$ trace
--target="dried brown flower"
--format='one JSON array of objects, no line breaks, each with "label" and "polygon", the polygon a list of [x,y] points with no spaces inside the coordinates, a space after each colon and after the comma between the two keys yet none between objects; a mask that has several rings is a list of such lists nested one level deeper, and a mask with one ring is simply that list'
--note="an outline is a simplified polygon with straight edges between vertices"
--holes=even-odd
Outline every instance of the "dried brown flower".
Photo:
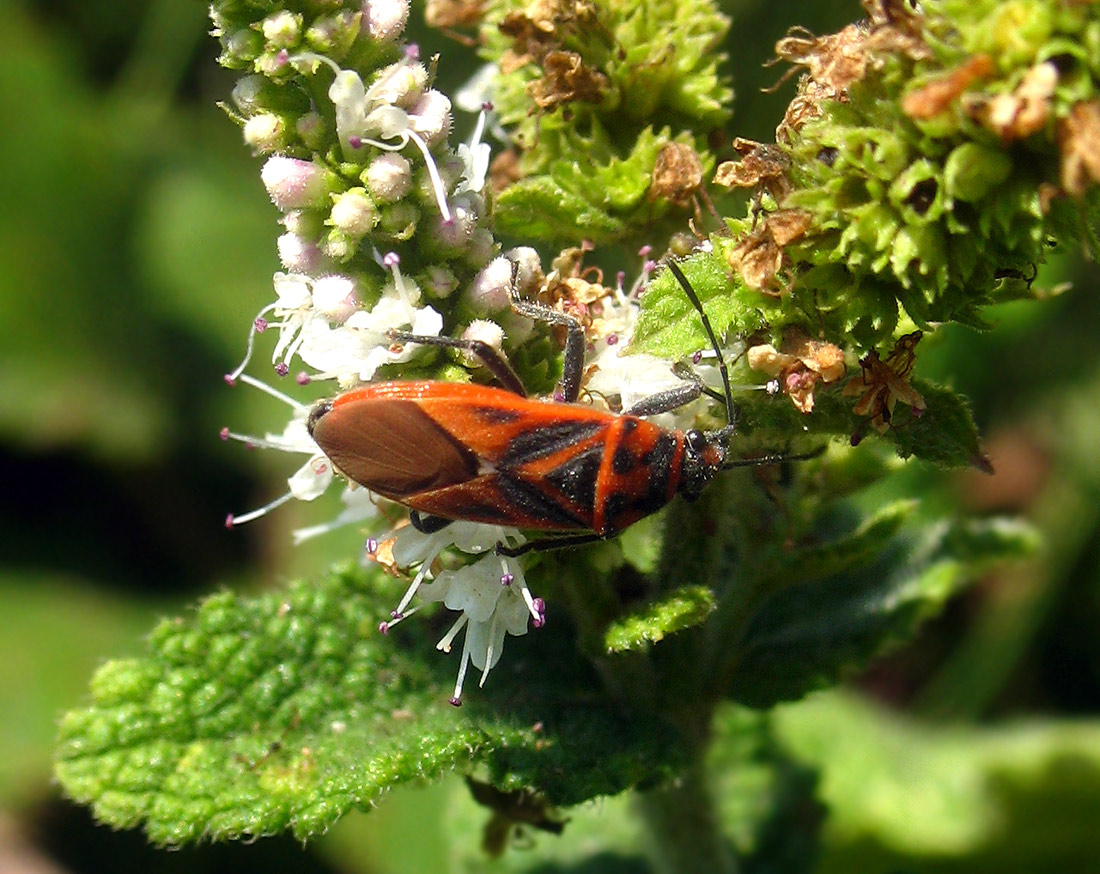
[{"label": "dried brown flower", "polygon": [[922,336],[922,331],[915,331],[898,339],[892,351],[883,361],[874,349],[860,360],[861,374],[852,378],[844,388],[842,394],[846,396],[861,395],[852,410],[858,415],[869,416],[871,424],[879,433],[885,433],[890,427],[893,411],[898,400],[918,411],[924,410],[926,405],[923,398],[909,383],[915,363],[915,349]]},{"label": "dried brown flower", "polygon": [[650,195],[654,198],[663,198],[682,206],[689,202],[702,183],[702,164],[695,150],[686,144],[671,142],[665,144],[658,154],[652,173]]},{"label": "dried brown flower", "polygon": [[1034,66],[1026,73],[1018,86],[1012,93],[996,95],[990,98],[973,100],[968,107],[969,114],[988,129],[996,133],[1006,142],[1024,138],[1043,129],[1050,119],[1051,103],[1058,80],[1058,71],[1053,63],[1046,62]]},{"label": "dried brown flower", "polygon": [[774,145],[760,143],[736,137],[732,147],[743,157],[738,161],[726,161],[718,166],[714,182],[727,188],[752,188],[760,186],[779,201],[789,192],[791,186],[786,174],[791,161],[786,152]]},{"label": "dried brown flower", "polygon": [[577,101],[599,103],[611,84],[607,76],[584,63],[582,58],[577,52],[554,50],[544,56],[542,64],[544,75],[526,86],[528,94],[540,110],[551,111],[564,104]]},{"label": "dried brown flower", "polygon": [[736,247],[729,252],[727,260],[731,268],[739,272],[748,287],[770,294],[778,295],[781,291],[775,279],[776,274],[784,264],[783,247],[803,236],[812,224],[813,214],[803,209],[786,209],[770,213],[752,230],[743,236]]},{"label": "dried brown flower", "polygon": [[747,361],[751,368],[778,379],[781,390],[788,394],[796,408],[803,413],[812,412],[814,405],[814,391],[818,382],[829,383],[841,379],[846,372],[843,351],[835,344],[812,339],[798,329],[792,329],[784,336],[781,352],[768,343],[748,348]]},{"label": "dried brown flower", "polygon": [[480,23],[484,13],[484,0],[427,0],[425,11],[425,21],[431,27],[445,29],[475,26]]}]

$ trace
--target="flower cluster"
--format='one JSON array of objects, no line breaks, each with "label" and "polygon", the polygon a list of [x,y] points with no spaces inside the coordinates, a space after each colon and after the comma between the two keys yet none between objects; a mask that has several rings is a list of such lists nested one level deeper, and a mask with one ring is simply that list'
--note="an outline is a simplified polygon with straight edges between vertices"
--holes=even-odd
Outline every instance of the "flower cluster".
[{"label": "flower cluster", "polygon": [[[261,389],[289,406],[290,421],[281,433],[256,437],[223,429],[222,438],[298,454],[306,460],[290,478],[287,493],[255,511],[226,518],[230,526],[254,520],[291,499],[313,501],[327,490],[339,474],[309,435],[306,423],[311,407],[247,374],[259,334],[276,331],[271,361],[279,378],[294,372],[298,385],[327,379],[341,389],[379,377],[379,368],[394,367],[426,353],[423,347],[393,345],[388,332],[400,330],[420,335],[472,335],[501,347],[505,331],[491,318],[507,311],[513,276],[511,262],[494,256],[498,247],[487,225],[485,195],[490,147],[481,141],[490,107],[484,104],[471,142],[451,148],[452,107],[449,98],[434,87],[416,46],[400,41],[408,14],[408,0],[359,0],[296,12],[218,0],[211,11],[225,66],[247,71],[234,88],[232,116],[240,123],[246,143],[265,158],[260,177],[285,226],[276,246],[284,269],[274,275],[274,299],[255,316],[243,361],[225,378]],[[524,634],[530,616],[542,623],[542,609],[526,587],[518,560],[485,557],[435,576],[432,563],[446,547],[474,557],[517,535],[486,526],[453,525],[429,536],[407,527],[398,538],[399,567],[420,569],[396,614],[403,616],[414,593],[463,612],[444,648],[464,628],[466,632],[456,703],[468,663],[487,673],[499,657],[505,633]],[[332,520],[295,531],[296,542],[354,523],[383,524],[377,497],[351,483],[343,489],[343,510]],[[529,250],[509,254],[536,280],[542,277],[536,254]],[[483,586],[491,560],[496,588]]]}]

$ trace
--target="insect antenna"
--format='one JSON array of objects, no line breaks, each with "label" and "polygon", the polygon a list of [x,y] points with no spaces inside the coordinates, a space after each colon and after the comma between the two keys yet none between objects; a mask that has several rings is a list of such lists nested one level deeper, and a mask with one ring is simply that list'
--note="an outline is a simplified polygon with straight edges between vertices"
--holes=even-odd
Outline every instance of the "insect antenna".
[{"label": "insect antenna", "polygon": [[733,432],[736,427],[736,408],[733,401],[732,393],[727,364],[707,315],[698,296],[677,264],[669,259],[667,266],[683,288],[690,302],[699,314],[705,331],[716,355],[723,384],[725,405],[727,409],[728,431]]}]

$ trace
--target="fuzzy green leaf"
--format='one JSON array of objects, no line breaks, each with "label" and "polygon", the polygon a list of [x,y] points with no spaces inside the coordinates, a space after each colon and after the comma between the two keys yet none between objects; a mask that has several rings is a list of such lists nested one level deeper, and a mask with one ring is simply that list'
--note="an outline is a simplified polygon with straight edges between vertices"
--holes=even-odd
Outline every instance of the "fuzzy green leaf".
[{"label": "fuzzy green leaf", "polygon": [[[675,277],[667,270],[662,270],[653,279],[642,298],[642,310],[631,341],[630,350],[675,359],[687,356],[709,346],[699,315]],[[765,319],[761,308],[768,304],[765,296],[737,285],[719,255],[714,252],[700,252],[681,262],[679,266],[701,301],[716,333],[721,336],[729,331],[742,337],[764,327]]]},{"label": "fuzzy green leaf", "polygon": [[408,623],[388,638],[375,631],[392,602],[391,584],[350,571],[249,600],[227,592],[208,597],[191,617],[163,621],[150,636],[147,656],[108,663],[93,678],[91,704],[67,714],[62,721],[56,775],[68,796],[92,806],[98,819],[118,828],[142,824],[152,840],[162,844],[263,835],[290,829],[300,839],[322,832],[348,809],[369,807],[386,789],[404,783],[422,783],[481,763],[503,789],[536,786],[555,804],[571,804],[662,776],[676,754],[671,734],[650,720],[629,720],[594,693],[594,681],[576,654],[567,628],[509,641],[513,672],[495,671],[486,690],[468,696],[461,710],[446,703],[454,660],[436,654],[425,623]]},{"label": "fuzzy green leaf", "polygon": [[915,377],[910,384],[921,394],[926,404],[925,410],[907,421],[897,421],[885,436],[895,445],[900,456],[904,458],[913,455],[946,469],[971,467],[991,471],[990,463],[981,448],[978,430],[972,416],[968,402],[952,390]]},{"label": "fuzzy green leaf", "polygon": [[915,539],[898,538],[883,544],[880,558],[867,568],[813,582],[802,582],[797,562],[788,566],[788,585],[770,597],[751,621],[744,640],[742,656],[729,691],[733,699],[757,707],[766,707],[833,683],[899,641],[909,638],[922,621],[939,610],[945,601],[995,561],[1025,554],[1036,546],[1033,530],[1022,524],[1001,519],[938,524]]},{"label": "fuzzy green leaf", "polygon": [[681,630],[704,622],[715,606],[714,593],[705,586],[687,586],[678,587],[652,604],[648,604],[609,624],[604,631],[604,642],[609,653],[637,650],[644,651],[667,636]]},{"label": "fuzzy green leaf", "polygon": [[524,238],[551,241],[573,241],[584,238],[600,243],[616,239],[624,230],[624,222],[579,194],[568,190],[551,175],[540,175],[521,180],[502,191],[494,204],[496,225],[499,232]]}]

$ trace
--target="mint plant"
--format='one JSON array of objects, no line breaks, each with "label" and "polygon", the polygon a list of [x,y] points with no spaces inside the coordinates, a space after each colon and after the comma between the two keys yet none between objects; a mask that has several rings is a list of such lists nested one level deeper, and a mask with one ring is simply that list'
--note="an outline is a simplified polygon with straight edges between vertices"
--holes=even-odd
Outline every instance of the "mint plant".
[{"label": "mint plant", "polygon": [[[309,401],[252,376],[257,350],[268,345],[275,376],[337,392],[373,379],[488,380],[479,365],[456,352],[392,341],[390,331],[479,340],[506,353],[527,385],[550,393],[561,368],[558,338],[508,309],[512,291],[578,317],[586,331],[585,401],[618,410],[685,381],[688,369],[717,384],[700,318],[660,259],[676,256],[726,347],[740,391],[735,452],[746,455],[828,449],[781,479],[743,470],[724,473],[695,504],[676,502],[606,544],[516,558],[495,554],[496,543],[523,544],[531,532],[459,521],[431,534],[404,525],[405,510],[346,483],[341,513],[295,534],[303,540],[347,524],[363,529],[367,557],[255,599],[221,593],[153,630],[142,657],[109,662],[93,677],[90,701],[62,719],[56,773],[66,792],[113,826],[142,826],[156,843],[265,836],[287,830],[305,840],[398,785],[471,775],[482,799],[518,799],[544,813],[636,789],[638,815],[656,838],[647,862],[657,870],[802,869],[811,857],[785,861],[774,828],[794,829],[792,809],[813,804],[814,779],[780,750],[767,711],[839,682],[903,640],[992,564],[1033,550],[1035,534],[1019,521],[938,516],[907,501],[876,503],[875,491],[902,463],[990,470],[966,398],[919,375],[922,343],[946,322],[986,331],[985,307],[1038,294],[1033,275],[1051,245],[1093,244],[1100,164],[1100,15],[1090,3],[866,0],[866,20],[824,38],[793,32],[776,50],[802,79],[772,143],[714,144],[713,130],[728,121],[732,94],[721,49],[730,21],[711,3],[486,4],[476,42],[490,73],[454,95],[442,88],[448,58],[426,59],[403,36],[409,6],[401,0],[293,4],[216,0],[211,11],[224,65],[242,73],[225,110],[263,161],[260,178],[283,218],[273,300],[258,309],[243,362],[226,378],[265,391],[291,411],[281,433],[222,436],[305,456],[284,496],[229,523],[253,522],[289,499],[312,501],[343,478],[308,435]],[[750,760],[767,772],[768,793],[737,790],[763,810],[735,834],[714,789]],[[706,397],[665,418],[670,427],[720,427],[720,410]],[[458,103],[479,112],[471,139],[458,143],[450,135]]]}]

